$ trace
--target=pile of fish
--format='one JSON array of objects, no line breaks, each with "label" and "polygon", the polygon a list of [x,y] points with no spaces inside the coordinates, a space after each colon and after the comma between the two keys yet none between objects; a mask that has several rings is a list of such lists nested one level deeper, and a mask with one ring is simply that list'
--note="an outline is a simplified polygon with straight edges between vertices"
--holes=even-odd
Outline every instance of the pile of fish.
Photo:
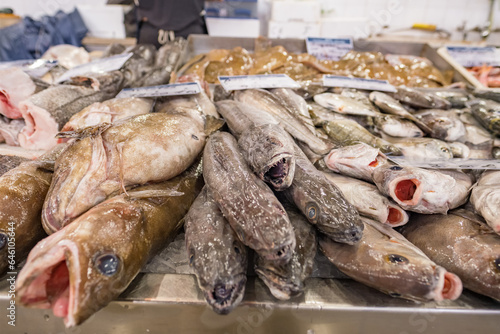
[{"label": "pile of fish", "polygon": [[[35,160],[6,157],[0,180],[0,270],[3,274],[12,264],[8,256],[8,239],[16,233],[16,262],[27,261],[18,275],[16,290],[20,305],[49,309],[69,327],[80,324],[120,295],[145,265],[184,228],[188,260],[208,305],[218,314],[228,314],[244,299],[248,262],[276,299],[287,300],[303,293],[318,249],[342,272],[358,281],[393,296],[418,301],[439,301],[459,298],[464,287],[500,301],[500,171],[426,169],[394,163],[399,155],[410,161],[462,158],[499,158],[500,97],[490,92],[473,92],[456,88],[412,88],[400,85],[394,94],[334,88],[303,96],[303,89],[253,89],[225,92],[219,85],[212,93],[156,98],[114,98],[120,88],[165,80],[170,51],[164,51],[163,60],[149,46],[139,46],[122,70],[75,78],[69,82],[48,87],[36,94],[36,80],[29,92],[14,106],[9,92],[0,102],[6,117],[26,115],[18,141],[48,151]],[[258,61],[265,67],[275,59],[253,58],[241,50],[229,57],[235,62]],[[113,44],[106,52],[110,55],[125,52],[125,48]],[[215,62],[201,70],[205,79],[209,68],[226,68]],[[192,72],[175,78],[178,82],[193,79]],[[139,73],[146,67],[157,68],[158,72]],[[351,54],[346,60],[360,60]]]}]

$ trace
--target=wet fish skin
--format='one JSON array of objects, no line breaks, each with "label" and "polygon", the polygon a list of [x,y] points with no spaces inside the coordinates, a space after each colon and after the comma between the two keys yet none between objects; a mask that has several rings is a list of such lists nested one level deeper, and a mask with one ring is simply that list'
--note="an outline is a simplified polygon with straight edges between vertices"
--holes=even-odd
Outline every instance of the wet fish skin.
[{"label": "wet fish skin", "polygon": [[203,175],[209,190],[220,209],[242,242],[249,247],[255,250],[259,255],[272,261],[285,262],[289,261],[296,243],[292,226],[283,207],[272,192],[270,188],[251,171],[243,157],[233,136],[226,132],[219,132],[210,136],[205,147],[203,156],[204,162]]},{"label": "wet fish skin", "polygon": [[346,114],[356,115],[373,116],[377,116],[381,114],[372,106],[367,106],[366,104],[352,98],[337,94],[331,93],[323,93],[314,96],[314,101],[324,107],[332,110],[339,113]]},{"label": "wet fish skin", "polygon": [[500,171],[485,171],[481,176],[471,192],[470,202],[476,211],[484,218],[486,222],[496,233],[500,234]]},{"label": "wet fish skin", "polygon": [[400,118],[399,116],[389,115],[382,115],[384,116],[374,117],[373,119],[376,126],[383,132],[389,136],[394,137],[406,138],[423,137],[424,134],[421,129],[412,122],[408,120]]},{"label": "wet fish skin", "polygon": [[457,299],[462,291],[462,283],[456,275],[450,273],[430,260],[424,253],[391,228],[368,219],[362,218],[365,225],[363,237],[357,245],[352,246],[336,243],[324,237],[320,237],[319,242],[320,248],[327,258],[345,274],[358,281],[392,296],[417,301],[441,301],[445,299]]},{"label": "wet fish skin", "polygon": [[290,202],[280,199],[286,210],[292,224],[297,242],[290,262],[283,264],[276,263],[257,256],[255,268],[256,273],[265,283],[274,297],[281,300],[287,300],[303,293],[304,287],[304,282],[312,273],[317,247],[317,243],[316,230],[296,208]]},{"label": "wet fish skin", "polygon": [[388,142],[397,147],[402,151],[402,155],[408,160],[425,161],[447,160],[453,158],[453,155],[450,147],[448,143],[437,139],[425,137],[419,138],[393,138],[383,135],[383,138]]},{"label": "wet fish skin", "polygon": [[468,159],[471,157],[471,151],[467,145],[460,142],[452,142],[448,144],[451,150],[453,157],[453,158],[457,158]]},{"label": "wet fish skin", "polygon": [[217,314],[227,314],[239,304],[243,298],[245,289],[247,264],[247,253],[246,246],[242,244],[230,226],[205,186],[192,205],[185,217],[185,241],[190,263],[196,274],[200,288],[203,292],[207,302]]},{"label": "wet fish skin", "polygon": [[323,233],[334,240],[341,243],[354,244],[360,240],[363,232],[363,226],[361,222],[357,211],[343,196],[340,190],[336,187],[319,171],[314,166],[297,146],[295,150],[296,158],[295,174],[291,186],[283,191],[287,198],[297,206],[299,210],[303,213],[310,223],[314,225]]},{"label": "wet fish skin", "polygon": [[15,168],[19,166],[22,163],[26,161],[31,161],[27,158],[18,156],[2,155],[0,155],[0,176],[4,174],[10,170]]},{"label": "wet fish skin", "polygon": [[472,100],[467,103],[468,107],[470,107],[472,113],[477,120],[487,129],[493,134],[499,136],[500,134],[500,103],[490,100]]},{"label": "wet fish skin", "polygon": [[451,142],[452,141],[462,141],[466,134],[466,130],[464,124],[462,123],[455,110],[426,109],[413,113],[417,118],[431,129],[430,136],[434,138]]},{"label": "wet fish skin", "polygon": [[179,61],[182,52],[188,41],[182,38],[177,38],[175,41],[168,42],[159,48],[156,54],[154,65],[153,69],[141,80],[141,86],[153,86],[165,84],[169,82],[171,74]]},{"label": "wet fish skin", "polygon": [[447,100],[437,97],[431,94],[427,94],[414,88],[407,87],[403,86],[396,87],[397,91],[396,93],[390,93],[390,96],[401,102],[409,105],[413,107],[427,109],[448,109],[452,106]]},{"label": "wet fish skin", "polygon": [[482,126],[476,119],[469,110],[463,109],[459,116],[466,129],[466,135],[462,141],[471,150],[469,158],[474,159],[491,159],[492,155],[492,151],[493,143],[492,135],[485,129]]},{"label": "wet fish skin", "polygon": [[434,95],[438,97],[446,100],[451,103],[451,108],[466,108],[466,102],[470,100],[470,95],[465,89],[455,88],[422,88],[418,87],[417,90],[429,94]]},{"label": "wet fish skin", "polygon": [[147,260],[176,235],[182,225],[181,219],[186,213],[202,187],[201,165],[195,164],[184,174],[163,183],[141,187],[129,192],[129,196],[123,194],[112,198],[94,207],[79,218],[77,223],[71,225],[44,239],[31,251],[26,264],[18,275],[16,289],[19,303],[27,307],[40,308],[52,308],[55,316],[62,317],[67,328],[79,325],[122,293],[138,273]]},{"label": "wet fish skin", "polygon": [[494,234],[488,226],[477,216],[468,211],[457,209],[450,212],[446,215],[412,215],[410,222],[400,230],[405,237],[419,248],[437,264],[458,275],[461,279],[465,288],[500,301],[500,270],[499,266],[500,258],[500,236]]},{"label": "wet fish skin", "polygon": [[151,44],[137,44],[126,49],[125,53],[131,52],[133,54],[122,67],[120,70],[123,74],[124,78],[124,88],[140,87],[142,85],[144,78],[153,70],[156,53],[156,47]]},{"label": "wet fish skin", "polygon": [[311,132],[315,133],[315,127],[312,120],[308,110],[308,105],[306,101],[302,97],[295,93],[292,89],[286,88],[277,88],[269,90],[271,93],[277,96],[281,99],[282,103],[287,109],[291,111],[293,115],[308,127]]}]

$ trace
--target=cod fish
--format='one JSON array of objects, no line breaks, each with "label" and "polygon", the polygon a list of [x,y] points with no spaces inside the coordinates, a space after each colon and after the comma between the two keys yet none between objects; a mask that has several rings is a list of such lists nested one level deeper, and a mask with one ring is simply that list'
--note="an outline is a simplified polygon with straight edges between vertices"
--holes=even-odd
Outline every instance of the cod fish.
[{"label": "cod fish", "polygon": [[65,124],[61,130],[61,132],[72,131],[86,127],[98,125],[104,123],[113,123],[121,119],[148,113],[152,111],[153,104],[153,100],[141,98],[132,97],[130,98],[116,98],[101,102],[97,102],[90,105],[71,117],[69,121]]},{"label": "cod fish", "polygon": [[487,129],[494,135],[500,136],[500,103],[490,100],[471,100],[467,104],[475,118]]},{"label": "cod fish", "polygon": [[314,101],[320,105],[326,108],[342,114],[358,115],[371,116],[378,116],[381,114],[372,105],[368,105],[355,99],[343,95],[331,93],[323,93],[314,96]]},{"label": "cod fish", "polygon": [[305,280],[312,274],[314,260],[317,250],[317,241],[316,232],[314,228],[296,208],[290,203],[285,201],[284,205],[294,230],[296,241],[296,245],[291,260],[285,264],[281,264],[269,261],[261,257],[257,257],[255,271],[269,289],[272,295],[276,298],[282,300],[287,300],[303,293]]},{"label": "cod fish", "polygon": [[486,171],[479,179],[477,183],[472,190],[471,194],[470,201],[476,211],[484,218],[487,223],[496,233],[500,234],[500,171]]},{"label": "cod fish", "polygon": [[69,120],[72,116],[93,103],[103,101],[112,98],[119,92],[123,78],[121,72],[116,71],[108,73],[100,74],[93,78],[80,78],[84,86],[67,84],[53,86],[33,95],[19,104],[22,115],[25,120],[26,125],[20,133],[19,138],[20,145],[24,148],[31,149],[49,149],[57,144],[57,140],[56,135],[59,131]]},{"label": "cod fish", "polygon": [[0,208],[0,276],[9,268],[13,271],[14,264],[8,256],[12,252],[8,252],[8,242],[11,238],[15,240],[15,264],[23,261],[36,243],[46,236],[41,223],[41,210],[52,179],[54,161],[64,147],[63,143],[34,161],[29,160],[24,162],[0,176],[0,198],[2,204]]},{"label": "cod fish", "polygon": [[305,143],[313,151],[318,154],[326,154],[331,148],[330,144],[320,138],[314,133],[302,122],[294,116],[292,112],[287,109],[282,103],[280,98],[267,91],[259,89],[249,89],[251,90],[235,91],[234,94],[234,99],[245,104],[253,106],[266,112],[273,116],[280,124],[292,137]]},{"label": "cod fish", "polygon": [[414,113],[417,118],[431,129],[430,136],[434,138],[450,142],[463,140],[466,134],[466,129],[464,125],[457,114],[456,110],[427,109]]},{"label": "cod fish", "polygon": [[409,218],[408,214],[395,203],[380,193],[376,186],[370,183],[360,180],[328,172],[323,173],[331,183],[332,182],[342,193],[348,202],[352,204],[358,211],[362,215],[393,227],[401,226],[407,223]]},{"label": "cod fish", "polygon": [[382,115],[384,116],[374,117],[373,120],[378,129],[387,135],[393,137],[406,138],[423,137],[424,134],[421,129],[412,122],[406,119],[400,118],[399,116],[389,115]]},{"label": "cod fish", "polygon": [[409,160],[424,161],[446,160],[453,158],[453,155],[450,147],[448,143],[441,140],[426,137],[420,138],[392,138],[388,136],[383,136],[383,139],[400,149],[404,157]]},{"label": "cod fish", "polygon": [[0,176],[4,174],[10,170],[15,168],[19,166],[22,163],[26,161],[31,161],[28,158],[19,156],[9,155],[0,155]]},{"label": "cod fish", "polygon": [[18,136],[26,124],[24,120],[20,119],[9,119],[0,115],[0,138],[3,138],[6,144],[12,146],[19,146]]},{"label": "cod fish", "polygon": [[117,297],[124,291],[148,260],[153,255],[173,238],[182,226],[182,219],[202,187],[201,166],[196,164],[182,175],[162,183],[137,188],[129,192],[128,196],[124,194],[116,196],[96,206],[81,216],[72,224],[42,240],[31,251],[25,265],[17,277],[16,287],[17,297],[20,304],[30,308],[52,309],[54,316],[64,318],[65,327],[72,327],[80,324]]},{"label": "cod fish", "polygon": [[450,212],[446,215],[412,215],[410,222],[401,229],[401,233],[412,243],[420,249],[437,264],[458,275],[463,283],[464,287],[477,293],[485,295],[500,301],[500,236],[493,233],[489,227],[484,224],[479,217],[463,209],[459,209]]},{"label": "cod fish", "polygon": [[296,165],[294,178],[291,186],[284,191],[287,198],[296,205],[299,210],[303,213],[310,223],[314,225],[323,233],[334,240],[341,243],[354,244],[360,240],[363,232],[363,225],[359,219],[359,215],[355,207],[346,200],[340,190],[327,179],[325,175],[314,166],[297,146],[295,149],[296,159]]},{"label": "cod fish", "polygon": [[412,88],[403,86],[396,86],[397,92],[389,94],[395,99],[412,107],[426,109],[447,109],[451,108],[451,103],[446,100],[435,95],[418,90],[416,88]]},{"label": "cod fish", "polygon": [[203,157],[204,161],[203,172],[204,178],[209,190],[224,216],[244,244],[253,249],[261,256],[272,261],[286,262],[290,260],[296,243],[293,228],[283,207],[277,199],[270,188],[251,171],[243,157],[233,136],[226,132],[219,132],[214,134],[209,138],[205,147]]},{"label": "cod fish", "polygon": [[63,133],[65,137],[78,138],[56,161],[54,177],[42,213],[42,222],[47,233],[53,233],[68,224],[75,218],[100,202],[113,192],[131,185],[136,185],[167,180],[179,174],[192,164],[203,149],[206,136],[201,120],[194,119],[185,113],[151,113],[124,119],[111,125],[106,123],[95,127],[88,127],[76,132]]},{"label": "cod fish", "polygon": [[327,258],[344,273],[355,280],[392,296],[417,301],[441,301],[445,299],[456,300],[462,293],[462,283],[459,277],[434,263],[419,249],[412,244],[401,235],[388,226],[363,218],[365,228],[362,239],[358,244],[353,246],[336,243],[322,236],[319,241],[320,248]]},{"label": "cod fish", "polygon": [[26,74],[21,68],[15,67],[0,70],[0,114],[1,114],[11,119],[18,119],[23,117],[18,107],[19,103],[34,94],[37,88],[35,84],[28,74]]},{"label": "cod fish", "polygon": [[293,179],[295,169],[294,142],[288,133],[278,125],[266,121],[262,121],[262,117],[252,117],[252,113],[258,114],[260,111],[236,101],[225,100],[216,103],[219,113],[223,116],[227,123],[231,132],[236,138],[242,154],[250,167],[259,178],[270,185],[274,189],[279,191],[289,187]]},{"label": "cod fish", "polygon": [[217,314],[227,314],[240,303],[244,295],[246,281],[247,259],[247,251],[230,226],[205,186],[190,208],[188,213],[185,217],[185,241],[190,264],[196,273],[199,287],[203,291],[206,301]]}]

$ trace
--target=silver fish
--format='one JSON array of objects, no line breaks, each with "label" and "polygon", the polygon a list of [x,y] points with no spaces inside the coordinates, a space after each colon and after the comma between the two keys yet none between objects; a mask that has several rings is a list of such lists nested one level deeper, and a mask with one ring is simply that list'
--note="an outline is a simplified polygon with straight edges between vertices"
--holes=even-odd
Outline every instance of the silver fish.
[{"label": "silver fish", "polygon": [[490,100],[477,100],[468,101],[467,106],[470,107],[472,113],[480,123],[494,135],[500,136],[500,103]]},{"label": "silver fish", "polygon": [[471,158],[471,151],[468,146],[460,142],[452,142],[448,143],[448,147],[449,146],[453,156],[453,158],[458,158],[467,159]]},{"label": "silver fish", "polygon": [[389,136],[394,137],[406,138],[419,137],[423,137],[424,134],[421,129],[412,122],[406,119],[400,118],[399,116],[389,115],[382,115],[384,116],[374,117],[373,120],[378,129]]},{"label": "silver fish", "polygon": [[470,100],[470,95],[465,89],[455,88],[422,88],[418,87],[416,89],[425,93],[428,94],[434,95],[438,97],[446,100],[450,103],[452,108],[466,108],[466,102]]},{"label": "silver fish", "polygon": [[426,137],[420,138],[396,138],[383,135],[383,139],[400,149],[404,157],[409,160],[424,161],[445,160],[453,158],[450,146],[446,142],[436,139]]},{"label": "silver fish", "polygon": [[431,129],[430,136],[437,139],[448,141],[462,141],[466,134],[466,130],[464,125],[461,121],[455,110],[426,109],[415,113],[414,115]]},{"label": "silver fish", "polygon": [[306,101],[302,97],[295,93],[292,89],[286,88],[276,88],[269,91],[280,98],[281,98],[282,104],[298,119],[307,127],[308,127],[311,132],[315,133],[315,127],[312,120],[308,110],[308,105]]},{"label": "silver fish", "polygon": [[368,106],[364,103],[358,101],[349,97],[337,94],[331,93],[322,93],[314,96],[314,101],[324,107],[339,113],[346,114],[356,115],[373,116],[377,116],[381,114],[372,106]]},{"label": "silver fish", "polygon": [[472,190],[471,194],[470,201],[476,211],[485,219],[487,223],[496,233],[500,234],[500,171],[486,171],[479,179],[477,183]]},{"label": "silver fish", "polygon": [[397,91],[396,93],[389,93],[392,97],[401,102],[416,108],[433,109],[448,109],[451,107],[451,103],[446,100],[431,94],[423,92],[414,88],[407,87],[403,86],[396,87]]}]

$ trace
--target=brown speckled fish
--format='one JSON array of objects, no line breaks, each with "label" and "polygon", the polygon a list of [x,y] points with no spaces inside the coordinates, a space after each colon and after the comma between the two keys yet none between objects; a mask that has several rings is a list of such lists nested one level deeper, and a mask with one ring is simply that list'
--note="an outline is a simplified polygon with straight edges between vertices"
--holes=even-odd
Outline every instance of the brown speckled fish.
[{"label": "brown speckled fish", "polygon": [[7,155],[0,155],[0,176],[4,174],[10,170],[15,168],[19,166],[22,162],[29,161],[29,159],[24,157]]}]

